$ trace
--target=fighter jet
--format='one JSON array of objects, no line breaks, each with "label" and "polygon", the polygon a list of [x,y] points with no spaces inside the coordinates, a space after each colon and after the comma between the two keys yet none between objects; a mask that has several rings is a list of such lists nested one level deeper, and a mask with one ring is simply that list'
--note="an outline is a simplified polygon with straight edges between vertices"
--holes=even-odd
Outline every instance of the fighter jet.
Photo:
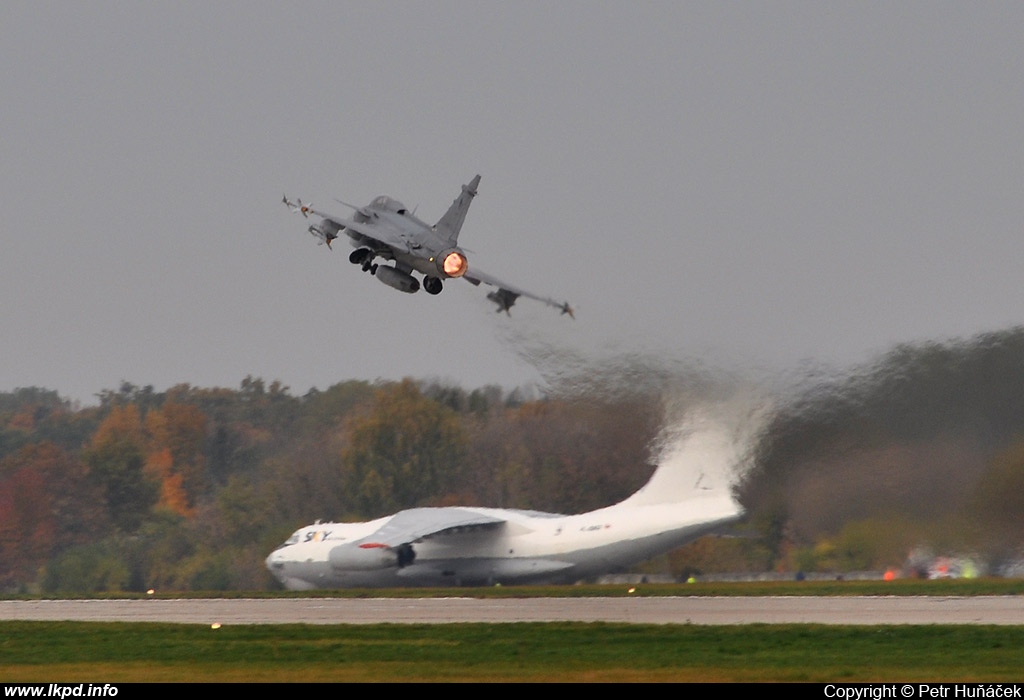
[{"label": "fighter jet", "polygon": [[365,523],[316,523],[298,530],[266,559],[267,568],[289,590],[310,590],[318,588],[444,586],[543,583],[569,583],[616,571],[663,553],[740,518],[743,513],[725,486],[709,485],[704,469],[717,467],[723,453],[714,436],[693,436],[684,455],[659,466],[643,488],[619,504],[575,516],[524,510],[466,507],[415,508]]},{"label": "fighter jet", "polygon": [[306,219],[311,215],[320,219],[307,228],[310,233],[329,248],[334,240],[344,232],[355,249],[349,256],[349,261],[387,285],[406,293],[416,293],[422,284],[412,275],[415,271],[423,275],[422,287],[431,295],[440,294],[447,279],[462,278],[478,287],[481,283],[497,288],[486,296],[496,304],[499,312],[508,312],[519,296],[535,299],[574,317],[574,311],[568,303],[537,295],[502,281],[470,265],[465,252],[458,244],[458,237],[470,205],[477,192],[480,179],[478,174],[466,185],[447,211],[436,224],[430,225],[418,218],[402,203],[386,195],[378,196],[363,208],[337,201],[355,212],[350,218],[339,217],[314,209],[312,204],[283,197],[283,203]]}]

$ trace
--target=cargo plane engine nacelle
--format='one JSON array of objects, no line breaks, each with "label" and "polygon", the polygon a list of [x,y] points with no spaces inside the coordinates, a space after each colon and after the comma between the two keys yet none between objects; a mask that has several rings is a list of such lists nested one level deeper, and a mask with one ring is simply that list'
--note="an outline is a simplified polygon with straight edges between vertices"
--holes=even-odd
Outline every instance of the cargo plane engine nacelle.
[{"label": "cargo plane engine nacelle", "polygon": [[332,567],[340,570],[371,571],[402,568],[413,563],[416,555],[411,545],[407,543],[394,547],[379,543],[368,542],[361,544],[344,544],[333,548],[329,554],[329,561]]}]

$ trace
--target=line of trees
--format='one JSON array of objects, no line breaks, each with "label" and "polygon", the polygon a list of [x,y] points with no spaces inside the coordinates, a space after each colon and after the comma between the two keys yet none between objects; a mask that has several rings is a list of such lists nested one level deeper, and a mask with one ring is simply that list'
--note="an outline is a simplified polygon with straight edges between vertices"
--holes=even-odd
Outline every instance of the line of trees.
[{"label": "line of trees", "polygon": [[[31,388],[0,394],[0,590],[82,591],[168,589],[258,589],[274,585],[262,562],[295,528],[320,520],[362,520],[417,506],[460,504],[578,513],[616,502],[641,487],[652,471],[652,454],[668,411],[677,412],[680,394],[697,403],[721,389],[703,373],[669,371],[630,361],[605,374],[597,368],[540,398],[492,386],[469,391],[439,383],[350,381],[295,397],[283,384],[247,377],[237,389],[176,386],[164,392],[128,384],[100,394],[98,406],[76,407],[51,390]],[[659,564],[678,576],[712,570],[846,570],[900,567],[924,547],[940,553],[978,555],[992,572],[1024,569],[1024,357],[1024,327],[962,341],[903,346],[840,377],[813,381],[777,406],[755,443],[749,466],[735,489],[756,538],[704,540],[675,552]]]},{"label": "line of trees", "polygon": [[522,399],[519,394],[491,386],[468,392],[456,387],[414,382],[346,382],[298,397],[282,385],[247,377],[236,390],[176,386],[163,393],[129,384],[100,395],[98,407],[76,408],[51,391],[31,388],[0,395],[0,588],[57,591],[262,588],[272,585],[262,561],[294,529],[318,519],[367,519],[412,506],[460,504],[576,511],[614,503],[643,484],[651,470],[647,448],[659,424],[657,403],[631,406],[585,400]]}]

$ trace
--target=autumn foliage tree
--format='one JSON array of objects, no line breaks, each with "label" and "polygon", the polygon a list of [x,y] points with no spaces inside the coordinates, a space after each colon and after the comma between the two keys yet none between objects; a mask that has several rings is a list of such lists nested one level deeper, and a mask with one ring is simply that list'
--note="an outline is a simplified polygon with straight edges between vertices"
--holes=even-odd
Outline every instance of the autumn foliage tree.
[{"label": "autumn foliage tree", "polygon": [[9,585],[13,582],[31,580],[52,555],[69,546],[89,541],[103,529],[105,516],[100,495],[88,482],[85,465],[50,442],[26,446],[0,463],[0,583]]},{"label": "autumn foliage tree", "polygon": [[199,495],[204,485],[205,469],[205,458],[204,451],[208,421],[201,410],[192,405],[168,400],[160,408],[149,411],[146,416],[145,425],[148,441],[147,471],[160,481],[160,505],[182,516],[191,517]]},{"label": "autumn foliage tree", "polygon": [[575,513],[607,506],[629,495],[642,486],[653,471],[649,446],[656,434],[660,415],[658,406],[636,402],[620,403],[580,400],[528,401],[520,406],[492,412],[485,418],[474,422],[466,478],[481,505],[526,508]]},{"label": "autumn foliage tree", "polygon": [[429,499],[441,497],[446,490],[458,485],[464,462],[466,439],[457,415],[452,409],[426,397],[411,379],[378,389],[372,409],[352,420],[350,431],[350,443],[343,452],[344,484],[355,510],[365,516],[375,516],[426,503]]},{"label": "autumn foliage tree", "polygon": [[113,524],[124,533],[134,531],[144,520],[159,498],[160,483],[148,474],[145,468],[146,460],[146,439],[139,410],[134,403],[121,406],[114,406],[107,417],[100,425],[83,454],[84,461],[88,465],[91,480],[100,490]]}]

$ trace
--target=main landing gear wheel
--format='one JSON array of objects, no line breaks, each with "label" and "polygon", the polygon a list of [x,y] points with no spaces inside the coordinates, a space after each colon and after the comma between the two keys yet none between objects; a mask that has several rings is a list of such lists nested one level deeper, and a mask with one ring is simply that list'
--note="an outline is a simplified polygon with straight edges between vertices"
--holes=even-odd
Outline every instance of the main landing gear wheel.
[{"label": "main landing gear wheel", "polygon": [[437,295],[443,290],[443,284],[442,280],[436,277],[426,276],[423,281],[423,287],[430,295]]}]

